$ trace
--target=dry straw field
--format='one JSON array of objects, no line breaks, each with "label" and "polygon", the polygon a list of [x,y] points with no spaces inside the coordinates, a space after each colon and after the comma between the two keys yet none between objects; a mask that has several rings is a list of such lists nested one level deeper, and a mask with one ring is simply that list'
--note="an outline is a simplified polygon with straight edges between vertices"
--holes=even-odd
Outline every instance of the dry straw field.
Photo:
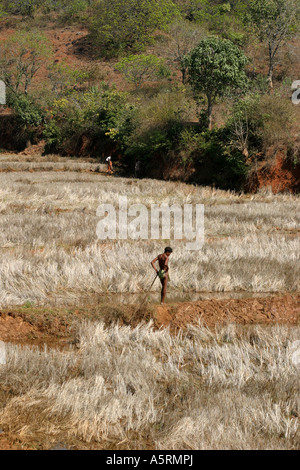
[{"label": "dry straw field", "polygon": [[231,325],[213,331],[200,326],[189,327],[185,333],[172,336],[167,329],[154,331],[150,324],[135,328],[112,326],[106,329],[102,323],[80,325],[76,351],[41,350],[10,345],[7,351],[7,365],[0,373],[1,384],[14,396],[0,414],[1,426],[27,440],[43,436],[45,448],[49,448],[59,441],[78,448],[140,449],[297,449],[300,445],[299,420],[300,407],[299,386],[299,368],[293,362],[295,343],[300,333],[300,328],[274,327],[270,329],[257,326],[244,330]]},{"label": "dry straw field", "polygon": [[[149,263],[168,243],[173,247],[169,301],[187,292],[227,293],[228,299],[233,292],[257,293],[298,293],[300,289],[299,197],[287,194],[273,196],[267,191],[254,195],[239,194],[172,182],[128,179],[101,174],[98,164],[70,161],[54,157],[47,160],[4,156],[0,160],[0,309],[17,307],[21,305],[65,307],[79,305],[102,294],[139,293],[146,291],[154,277]],[[18,436],[20,442],[49,449],[58,442],[64,442],[67,447],[113,449],[300,449],[299,423],[300,409],[299,385],[300,371],[296,358],[300,335],[300,326],[242,326],[229,323],[208,329],[204,324],[190,325],[176,335],[166,329],[156,330],[151,322],[133,327],[116,325],[106,326],[101,322],[75,322],[76,341],[70,349],[44,349],[14,344],[6,344],[7,362],[0,367],[0,427],[8,435]],[[185,251],[185,241],[152,240],[99,241],[96,235],[97,218],[96,211],[100,203],[118,204],[118,195],[127,196],[129,204],[175,203],[205,203],[205,245],[199,253]],[[158,291],[158,283],[152,290]]]},{"label": "dry straw field", "polygon": [[[113,178],[97,173],[91,173],[94,164],[79,164],[70,163],[72,171],[62,171],[68,168],[67,163],[56,162],[36,163],[8,163],[13,171],[0,173],[0,214],[1,222],[0,245],[0,306],[8,306],[30,302],[41,305],[52,303],[74,303],[82,296],[106,293],[139,292],[148,288],[152,279],[152,271],[149,263],[164,247],[165,242],[174,246],[174,254],[171,266],[171,292],[191,291],[195,292],[234,291],[259,292],[286,292],[299,291],[299,260],[300,246],[299,229],[300,223],[299,198],[291,195],[272,195],[267,193],[255,195],[238,195],[228,192],[170,182]],[[119,195],[127,196],[129,205],[160,203],[176,204],[197,203],[205,204],[205,245],[200,252],[186,252],[184,241],[98,241],[95,228],[100,220],[95,213],[100,203],[111,203],[117,206]],[[52,171],[41,171],[42,165],[51,166]],[[33,170],[33,165],[38,165],[39,172]],[[2,162],[6,169],[8,162]]]}]

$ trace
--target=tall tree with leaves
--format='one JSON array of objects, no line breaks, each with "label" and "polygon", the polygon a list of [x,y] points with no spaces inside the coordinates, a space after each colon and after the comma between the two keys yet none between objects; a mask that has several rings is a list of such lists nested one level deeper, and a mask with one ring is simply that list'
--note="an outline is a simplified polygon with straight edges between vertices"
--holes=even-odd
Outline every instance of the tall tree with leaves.
[{"label": "tall tree with leaves", "polygon": [[207,101],[207,116],[209,129],[212,129],[212,115],[213,107],[217,99],[231,94],[238,89],[242,89],[246,87],[248,81],[245,72],[245,66],[248,60],[244,53],[238,47],[228,40],[212,37],[201,40],[199,45],[191,51],[191,53],[186,57],[186,61],[188,69],[189,81],[194,92],[195,97],[197,100],[204,94]]},{"label": "tall tree with leaves", "polygon": [[285,41],[294,36],[299,28],[299,24],[300,4],[299,0],[249,0],[247,11],[244,18],[245,23],[249,25],[254,31],[260,41],[266,43],[268,47],[268,79],[271,91],[273,89],[273,75],[278,53]]}]

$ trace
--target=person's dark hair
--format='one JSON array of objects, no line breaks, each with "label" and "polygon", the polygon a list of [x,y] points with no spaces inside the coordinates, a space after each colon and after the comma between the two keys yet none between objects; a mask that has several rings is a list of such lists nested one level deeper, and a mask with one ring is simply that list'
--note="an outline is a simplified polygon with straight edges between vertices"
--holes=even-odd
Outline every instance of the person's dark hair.
[{"label": "person's dark hair", "polygon": [[170,252],[168,253],[172,253],[172,251],[173,251],[171,247],[166,247],[165,249],[165,253]]}]

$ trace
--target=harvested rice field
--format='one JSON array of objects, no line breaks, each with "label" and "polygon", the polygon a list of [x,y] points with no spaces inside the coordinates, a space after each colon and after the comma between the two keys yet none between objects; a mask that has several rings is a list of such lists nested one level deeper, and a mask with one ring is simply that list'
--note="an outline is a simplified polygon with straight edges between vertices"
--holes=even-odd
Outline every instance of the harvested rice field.
[{"label": "harvested rice field", "polygon": [[[60,445],[69,449],[154,449],[158,450],[243,449],[299,449],[300,377],[300,223],[299,196],[288,194],[273,194],[267,190],[256,194],[241,194],[174,182],[108,176],[102,164],[53,156],[32,158],[10,154],[0,154],[0,335],[6,359],[0,362],[0,449],[50,449]],[[128,206],[143,206],[150,210],[152,204],[204,205],[204,244],[200,251],[186,251],[186,239],[99,240],[97,236],[98,208],[100,204],[114,204],[118,215],[119,196],[127,196]],[[148,291],[155,275],[149,262],[171,244],[170,273],[166,305],[160,306],[160,285],[158,280]]]}]

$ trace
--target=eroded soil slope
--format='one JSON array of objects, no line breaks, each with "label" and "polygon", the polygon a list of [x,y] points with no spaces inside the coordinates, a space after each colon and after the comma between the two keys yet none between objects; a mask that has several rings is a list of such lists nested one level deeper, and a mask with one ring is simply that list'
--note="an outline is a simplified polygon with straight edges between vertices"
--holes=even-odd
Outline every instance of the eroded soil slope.
[{"label": "eroded soil slope", "polygon": [[108,308],[96,306],[70,310],[57,309],[50,312],[42,308],[33,310],[21,308],[11,310],[1,310],[0,315],[0,340],[5,342],[41,344],[45,343],[51,346],[58,346],[75,341],[73,324],[82,320],[99,321],[103,320],[107,325],[115,322],[135,326],[138,322],[153,320],[155,328],[168,327],[175,332],[179,329],[183,329],[189,324],[196,324],[200,322],[209,327],[213,327],[219,323],[236,323],[244,325],[257,324],[282,324],[297,325],[300,321],[300,294],[293,295],[276,295],[265,298],[225,299],[213,299],[194,302],[170,303],[163,306],[147,305],[140,309],[135,305],[115,305]]}]

